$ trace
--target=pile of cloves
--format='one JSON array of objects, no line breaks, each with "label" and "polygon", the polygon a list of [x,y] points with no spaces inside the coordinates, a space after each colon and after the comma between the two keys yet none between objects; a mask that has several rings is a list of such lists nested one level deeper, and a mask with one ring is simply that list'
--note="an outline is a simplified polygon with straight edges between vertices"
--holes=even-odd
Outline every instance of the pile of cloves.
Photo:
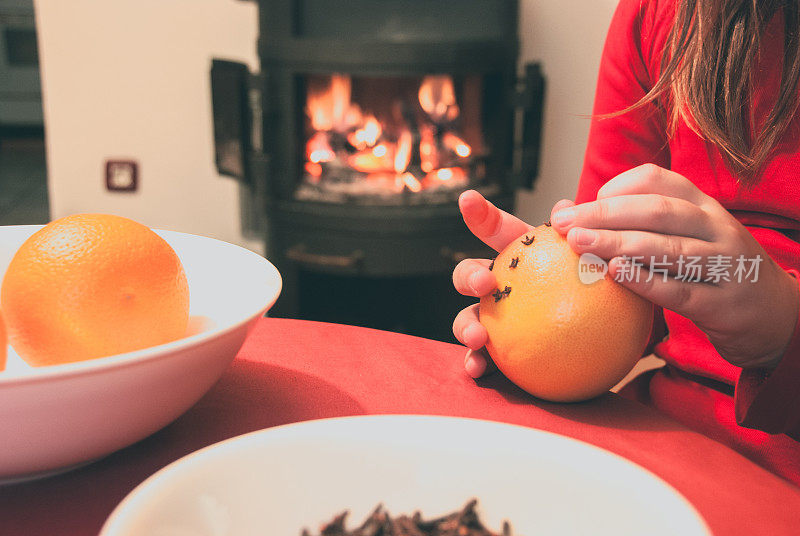
[{"label": "pile of cloves", "polygon": [[[360,527],[348,531],[345,526],[348,512],[344,512],[338,515],[331,521],[322,526],[320,536],[511,536],[511,529],[508,522],[504,522],[502,532],[498,533],[488,530],[480,520],[476,510],[477,500],[472,498],[462,509],[441,517],[429,520],[423,520],[420,511],[415,512],[412,516],[404,515],[393,517],[380,505],[373,511]],[[302,536],[312,536],[308,530],[303,530]]]}]

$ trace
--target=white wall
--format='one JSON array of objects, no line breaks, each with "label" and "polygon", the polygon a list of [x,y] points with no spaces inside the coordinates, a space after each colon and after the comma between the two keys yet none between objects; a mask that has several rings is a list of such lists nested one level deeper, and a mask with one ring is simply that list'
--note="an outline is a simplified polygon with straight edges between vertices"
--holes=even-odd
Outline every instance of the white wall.
[{"label": "white wall", "polygon": [[[217,176],[214,166],[208,71],[212,56],[241,60],[256,68],[257,3],[232,0],[35,0],[42,63],[51,213],[53,217],[84,211],[112,212],[131,217],[148,225],[212,236],[260,250],[262,245],[248,242],[241,234],[238,192],[234,181]],[[574,197],[583,158],[601,49],[617,0],[521,0],[520,28],[522,61],[541,61],[548,84],[540,175],[534,192],[523,191],[518,195],[517,214],[534,224],[546,218],[557,199]],[[133,158],[140,162],[140,191],[134,195],[105,192],[103,160],[110,157]]]},{"label": "white wall", "polygon": [[520,33],[522,43],[521,56],[522,61],[541,61],[547,85],[542,149],[539,178],[533,192],[521,191],[518,196],[516,214],[530,223],[537,224],[548,218],[553,204],[563,198],[574,199],[586,144],[599,63],[606,32],[618,0],[521,0]]},{"label": "white wall", "polygon": [[[78,212],[106,212],[127,216],[153,227],[206,235],[261,250],[263,245],[247,241],[241,234],[237,183],[218,175],[214,165],[209,73],[212,56],[244,61],[256,69],[257,5],[253,2],[230,0],[35,0],[41,66],[51,218]],[[104,162],[106,158],[134,159],[139,162],[139,191],[133,194],[106,192]]]}]

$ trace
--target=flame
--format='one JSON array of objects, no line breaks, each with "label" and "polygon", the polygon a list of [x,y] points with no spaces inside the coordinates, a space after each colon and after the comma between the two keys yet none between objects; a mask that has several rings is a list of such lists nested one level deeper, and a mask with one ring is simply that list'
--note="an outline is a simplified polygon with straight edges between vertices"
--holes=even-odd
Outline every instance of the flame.
[{"label": "flame", "polygon": [[446,181],[453,178],[453,172],[451,168],[443,168],[438,170],[437,171],[436,175],[439,180],[441,180]]},{"label": "flame", "polygon": [[360,122],[360,110],[357,106],[351,105],[351,79],[348,75],[335,74],[330,77],[330,85],[322,89],[317,88],[309,89],[306,104],[306,112],[311,121],[311,125],[314,130],[321,131],[332,130],[343,131],[347,129],[349,121],[356,120]]},{"label": "flame", "polygon": [[405,171],[409,164],[411,159],[411,154],[413,139],[411,132],[408,130],[403,130],[398,140],[394,161],[394,168],[396,172],[401,173]]},{"label": "flame", "polygon": [[447,75],[430,75],[424,77],[419,89],[418,94],[419,103],[424,111],[437,123],[441,122],[444,117],[451,121],[458,116],[458,111],[452,78]]},{"label": "flame", "polygon": [[441,168],[426,174],[422,182],[423,188],[452,187],[456,187],[462,185],[467,184],[468,180],[466,171],[460,167],[452,167],[448,168]]},{"label": "flame", "polygon": [[382,133],[382,129],[381,125],[373,115],[369,115],[361,128],[358,129],[348,135],[348,141],[355,147],[360,150],[374,146]]},{"label": "flame", "polygon": [[320,131],[315,133],[307,143],[306,148],[309,161],[313,163],[328,162],[334,160],[336,156],[329,143],[328,136],[325,132]]},{"label": "flame", "polygon": [[369,149],[364,149],[348,157],[347,162],[349,166],[358,171],[366,173],[389,172],[404,173],[411,159],[412,137],[410,131],[404,129],[398,141],[394,146],[381,143]]},{"label": "flame", "polygon": [[446,117],[451,122],[458,118],[460,114],[460,109],[458,105],[454,104],[449,107],[447,112]]},{"label": "flame", "polygon": [[357,171],[365,173],[372,173],[389,171],[393,171],[393,161],[388,155],[384,147],[382,154],[376,154],[375,149],[362,151],[349,156],[347,160],[348,165]]},{"label": "flame", "polygon": [[460,157],[465,158],[470,156],[472,152],[471,146],[458,136],[450,132],[446,132],[443,137],[443,144],[449,149],[456,153]]},{"label": "flame", "polygon": [[436,142],[433,128],[421,128],[420,133],[421,137],[419,150],[420,150],[421,167],[424,172],[427,173],[439,166],[439,153]]},{"label": "flame", "polygon": [[343,132],[362,124],[363,122],[363,114],[358,104],[353,103],[349,105],[343,119],[343,124],[340,125],[339,131]]},{"label": "flame", "polygon": [[406,172],[399,176],[399,180],[403,182],[401,183],[411,191],[416,193],[422,191],[422,185],[418,179],[410,172]]},{"label": "flame", "polygon": [[304,167],[306,171],[310,176],[316,178],[314,179],[319,179],[323,172],[322,167],[319,163],[311,162],[306,162]]},{"label": "flame", "polygon": [[334,121],[334,127],[344,122],[347,112],[351,109],[350,105],[351,91],[351,80],[349,76],[335,74],[331,78],[331,91],[332,109]]}]

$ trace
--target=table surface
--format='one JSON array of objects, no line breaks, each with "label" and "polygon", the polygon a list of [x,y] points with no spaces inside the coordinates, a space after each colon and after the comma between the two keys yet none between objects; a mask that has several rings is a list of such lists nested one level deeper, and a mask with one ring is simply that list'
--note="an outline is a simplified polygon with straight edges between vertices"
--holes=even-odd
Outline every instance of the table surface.
[{"label": "table surface", "polygon": [[682,493],[704,518],[715,535],[800,534],[800,490],[723,445],[690,430],[650,408],[611,393],[588,402],[576,404],[550,404],[527,395],[498,374],[475,381],[463,373],[463,348],[452,344],[364,328],[286,319],[264,318],[256,324],[230,368],[204,398],[172,424],[144,440],[83,468],[46,479],[0,487],[0,535],[96,535],[109,514],[134,487],[163,466],[199,448],[243,433],[292,422],[331,417],[372,414],[430,414],[487,419],[532,427],[583,440],[618,454],[652,471]]}]

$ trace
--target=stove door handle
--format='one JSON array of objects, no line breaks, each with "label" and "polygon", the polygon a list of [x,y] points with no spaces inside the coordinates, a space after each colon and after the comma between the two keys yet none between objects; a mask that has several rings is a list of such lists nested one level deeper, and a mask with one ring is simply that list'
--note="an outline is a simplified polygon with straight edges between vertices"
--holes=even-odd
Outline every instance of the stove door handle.
[{"label": "stove door handle", "polygon": [[517,106],[522,109],[522,128],[520,144],[521,154],[521,167],[520,172],[522,185],[531,190],[539,173],[542,140],[543,118],[546,84],[540,63],[527,63],[525,67],[525,73],[521,83],[521,89],[517,96]]},{"label": "stove door handle", "polygon": [[298,263],[312,266],[330,268],[338,268],[345,269],[358,267],[363,261],[365,256],[362,250],[357,250],[348,255],[333,255],[308,252],[305,244],[298,244],[286,250],[285,254],[286,258]]},{"label": "stove door handle", "polygon": [[249,68],[243,63],[213,58],[210,71],[215,162],[219,174],[229,176],[246,183],[250,181],[248,166],[248,157],[252,149],[252,112],[249,108]]}]

